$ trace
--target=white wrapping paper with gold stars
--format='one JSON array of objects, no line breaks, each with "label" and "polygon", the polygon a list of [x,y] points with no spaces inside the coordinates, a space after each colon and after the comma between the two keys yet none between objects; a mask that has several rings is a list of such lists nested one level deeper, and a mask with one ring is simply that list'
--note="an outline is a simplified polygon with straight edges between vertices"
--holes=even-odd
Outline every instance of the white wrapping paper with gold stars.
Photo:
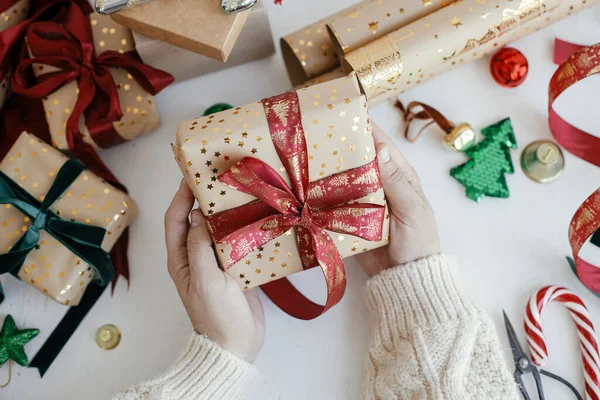
[{"label": "white wrapping paper with gold stars", "polygon": [[[258,158],[273,167],[290,186],[290,181],[272,142],[268,123],[262,103],[256,102],[250,104],[181,123],[178,128],[176,142],[172,147],[177,161],[204,214],[208,216],[252,202],[256,197],[235,190],[219,181],[217,177],[245,156]],[[351,169],[362,166],[374,160],[376,155],[364,96],[361,94],[355,77],[352,75],[302,89],[297,90],[302,125],[305,133],[308,152],[309,181],[315,181]],[[294,228],[257,249],[225,270],[244,288],[253,287],[303,270],[297,246],[296,233]],[[388,244],[389,220],[385,217],[382,241],[371,242],[353,236],[329,232],[343,258]],[[216,244],[217,255],[223,268],[227,266],[231,249],[227,244]],[[362,198],[358,202],[386,205],[383,189]]]},{"label": "white wrapping paper with gold stars", "polygon": [[482,0],[465,0],[456,2],[345,55],[341,62],[344,73],[356,72],[357,76],[370,105],[398,95],[403,92],[462,64],[476,60],[495,51],[510,42],[544,27],[593,4],[596,0],[500,0],[493,2]]},{"label": "white wrapping paper with gold stars", "polygon": [[[127,194],[113,187],[89,171],[84,171],[75,181],[68,190],[51,208],[54,213],[68,219],[105,228],[107,232],[102,243],[102,249],[110,251],[121,234],[137,216],[137,205]],[[77,305],[88,284],[94,279],[95,271],[84,261],[78,257],[45,230],[40,230],[39,248],[32,250],[28,255],[18,274],[19,278],[60,303],[68,305]],[[41,201],[52,185],[57,173],[68,158],[60,152],[32,135],[24,132],[20,136],[6,156],[0,163],[0,170],[34,197]],[[19,239],[31,223],[29,218],[10,205],[0,205],[0,252],[7,252]]]},{"label": "white wrapping paper with gold stars", "polygon": [[[13,26],[26,19],[29,11],[29,0],[16,0],[11,6],[4,10],[0,9],[0,31],[3,31]],[[10,68],[5,71],[0,70],[0,108],[2,107],[10,93],[10,85],[11,73]]]},{"label": "white wrapping paper with gold stars", "polygon": [[[160,125],[160,116],[152,95],[145,91],[141,85],[123,68],[109,68],[118,90],[118,95],[123,117],[120,121],[113,123],[116,132],[125,140],[132,140],[135,136],[156,130]],[[65,132],[67,121],[76,103],[79,93],[78,84],[75,80],[58,89],[44,99],[43,103],[53,144],[59,149],[68,149]],[[90,19],[94,43],[94,48],[96,55],[108,50],[113,50],[122,53],[134,50],[135,44],[130,30],[116,23],[110,17],[92,13]],[[79,128],[86,142],[98,149],[98,145],[91,139],[83,115],[79,122]],[[37,65],[34,71],[37,75],[47,73],[57,68],[45,65]]]}]

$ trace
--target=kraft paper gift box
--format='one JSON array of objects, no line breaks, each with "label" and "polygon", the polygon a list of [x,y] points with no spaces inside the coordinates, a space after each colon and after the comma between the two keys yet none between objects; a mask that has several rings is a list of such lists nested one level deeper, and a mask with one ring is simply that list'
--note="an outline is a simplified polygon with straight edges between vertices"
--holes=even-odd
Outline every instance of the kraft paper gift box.
[{"label": "kraft paper gift box", "polygon": [[[29,0],[17,0],[12,2],[6,9],[0,9],[0,31],[3,31],[19,23],[27,18],[29,11]],[[10,84],[11,74],[10,65],[7,59],[5,65],[0,64],[0,109],[10,94]]]},{"label": "kraft paper gift box", "polygon": [[227,61],[223,62],[186,50],[159,40],[150,38],[134,31],[133,35],[136,49],[144,63],[172,74],[176,81],[182,81],[252,61],[268,57],[275,53],[271,29],[269,22],[267,9],[259,2],[251,9],[246,23]]},{"label": "kraft paper gift box", "polygon": [[227,14],[220,8],[220,1],[208,0],[154,0],[110,15],[116,22],[131,29],[140,34],[181,48],[220,61],[227,61],[235,43],[243,28],[250,11],[246,11],[234,14]]},{"label": "kraft paper gift box", "polygon": [[[291,181],[276,150],[273,139],[281,140],[282,131],[274,128],[266,114],[265,107],[272,107],[280,120],[274,123],[280,125],[299,114],[306,141],[309,181],[317,187],[310,190],[308,198],[323,199],[330,193],[364,182],[380,182],[375,160],[376,156],[365,98],[360,92],[355,77],[351,75],[296,91],[299,105],[290,105],[287,101],[268,99],[243,106],[181,123],[178,127],[176,141],[173,148],[178,163],[204,214],[208,218],[250,203],[257,198],[233,188],[219,181],[219,176],[237,164],[244,157],[257,158],[271,166],[289,187]],[[228,265],[232,249],[229,245],[216,243],[216,253],[223,268],[244,288],[258,286],[304,270],[298,247],[295,227],[284,234],[262,245],[232,265]],[[382,221],[366,219],[360,229],[382,228],[381,240],[370,241],[351,235],[327,231],[342,257],[346,257],[387,244],[389,228],[387,216],[381,215]],[[386,213],[383,189],[380,188],[354,201],[375,204]],[[320,190],[319,182],[342,173],[327,189]],[[352,170],[370,165],[376,165],[368,174],[357,173],[349,176]],[[208,222],[214,239],[215,226]],[[238,219],[243,214],[235,212]]]},{"label": "kraft paper gift box", "polygon": [[[63,219],[106,229],[101,246],[106,252],[110,251],[120,236],[137,216],[137,205],[127,194],[112,186],[85,169],[49,209]],[[29,252],[17,274],[19,278],[60,303],[73,306],[78,304],[87,286],[96,276],[95,269],[75,254],[47,230],[42,227],[36,248]],[[55,180],[60,169],[69,159],[59,151],[48,145],[29,133],[23,132],[6,156],[0,163],[0,171],[40,203],[44,199]],[[33,221],[14,206],[3,203],[0,207],[0,253],[8,252],[32,226]]]},{"label": "kraft paper gift box", "polygon": [[292,85],[296,87],[310,79],[315,78],[334,69],[340,65],[339,56],[364,45],[424,16],[430,14],[451,3],[451,0],[431,0],[415,1],[408,3],[402,0],[366,0],[288,35],[281,39],[280,43],[284,60]]},{"label": "kraft paper gift box", "polygon": [[558,0],[543,1],[539,0],[502,0],[498,2],[482,2],[478,0],[465,0],[453,4],[403,27],[381,38],[345,55],[341,62],[344,73],[355,72],[370,105],[398,95],[407,90],[458,66],[478,59],[495,51],[510,42],[544,27],[593,4],[595,0],[572,1]]},{"label": "kraft paper gift box", "polygon": [[[110,67],[109,70],[117,90],[119,104],[123,115],[121,119],[112,123],[110,128],[114,128],[114,132],[107,132],[104,136],[104,143],[96,143],[90,134],[84,115],[79,118],[79,129],[85,141],[96,149],[106,147],[132,139],[136,136],[154,131],[160,126],[160,116],[152,94],[148,93],[135,77],[124,68]],[[52,141],[55,147],[62,149],[68,149],[66,130],[68,121],[81,94],[78,81],[72,80],[47,95],[43,99],[43,105]],[[112,21],[110,17],[93,13],[88,16],[79,15],[82,20],[72,24],[90,23],[95,55],[99,56],[109,50],[124,54],[135,50],[132,34],[130,30]],[[33,64],[34,74],[41,79],[46,79],[42,76],[60,70],[51,65]],[[37,55],[35,49],[30,45],[30,54],[34,60]],[[152,71],[164,77],[165,73],[161,71]],[[100,88],[95,88],[96,93],[101,92]],[[34,23],[29,30],[39,25]]]}]

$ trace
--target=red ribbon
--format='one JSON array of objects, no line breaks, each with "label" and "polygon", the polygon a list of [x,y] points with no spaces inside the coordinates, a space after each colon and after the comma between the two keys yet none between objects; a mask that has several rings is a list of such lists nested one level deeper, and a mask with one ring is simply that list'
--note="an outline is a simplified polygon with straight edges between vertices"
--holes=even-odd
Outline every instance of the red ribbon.
[{"label": "red ribbon", "polygon": [[[14,53],[19,50],[17,48],[27,29],[33,22],[47,20],[62,21],[71,6],[76,6],[88,13],[92,11],[90,6],[86,0],[44,0],[42,5],[35,5],[36,2],[32,2],[30,10],[30,16],[25,20],[3,31],[0,31],[0,78],[4,76],[10,68],[14,60]],[[14,0],[1,0],[0,6],[0,10],[4,11],[16,3]]]},{"label": "red ribbon", "polygon": [[[559,67],[551,79],[549,87],[549,125],[553,135],[560,145],[576,156],[585,160],[600,167],[600,138],[579,129],[567,122],[554,111],[553,106],[554,101],[567,89],[574,84],[592,75],[600,73],[600,43],[592,46],[582,48],[570,56]],[[557,44],[557,53],[554,58],[559,60],[565,57],[565,53],[574,49],[574,45],[568,46],[560,40]]]},{"label": "red ribbon", "polygon": [[600,188],[593,193],[583,202],[574,215],[570,223],[569,230],[569,242],[571,246],[573,258],[575,266],[575,272],[583,284],[593,292],[600,295],[600,269],[580,258],[579,253],[582,247],[586,242],[600,227]]},{"label": "red ribbon", "polygon": [[342,172],[314,182],[309,182],[307,147],[302,125],[297,94],[292,92],[262,100],[273,143],[291,181],[291,190],[276,171],[263,161],[250,157],[245,157],[220,176],[219,180],[239,191],[252,195],[258,199],[254,202],[206,217],[215,243],[231,245],[228,268],[261,246],[295,228],[298,248],[303,268],[307,269],[319,265],[324,274],[328,290],[325,306],[318,305],[305,298],[284,278],[261,286],[266,294],[288,314],[301,319],[312,319],[320,315],[339,302],[343,295],[346,283],[343,261],[328,231],[356,236],[369,241],[381,240],[383,223],[385,218],[385,206],[374,204],[359,203],[355,201],[382,188],[376,161],[354,169]]},{"label": "red ribbon", "polygon": [[[40,22],[31,25],[28,29],[26,38],[30,49],[35,58],[24,60],[18,64],[12,79],[13,91],[35,98],[44,98],[57,89],[72,81],[77,80],[79,87],[79,96],[67,123],[67,143],[72,150],[75,146],[77,139],[81,137],[79,129],[79,119],[84,114],[87,127],[93,140],[101,147],[107,147],[122,142],[123,138],[114,129],[113,122],[120,120],[122,116],[117,89],[109,68],[114,67],[124,67],[141,85],[148,93],[155,94],[174,81],[172,76],[142,63],[134,52],[122,54],[115,51],[105,51],[97,57],[94,52],[93,39],[89,18],[77,7],[70,7],[69,17],[63,26],[53,22]],[[58,67],[60,71],[48,73],[39,76],[36,84],[28,86],[25,71],[32,65],[37,63]]]}]

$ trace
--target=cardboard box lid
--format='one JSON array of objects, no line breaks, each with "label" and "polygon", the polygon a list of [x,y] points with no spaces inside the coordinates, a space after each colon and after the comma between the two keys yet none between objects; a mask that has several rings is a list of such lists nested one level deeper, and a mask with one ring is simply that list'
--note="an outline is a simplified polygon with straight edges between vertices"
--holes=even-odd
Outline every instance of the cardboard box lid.
[{"label": "cardboard box lid", "polygon": [[220,7],[219,0],[154,0],[150,2],[110,15],[116,22],[141,34],[220,61],[226,61],[248,17],[249,11],[239,13],[231,15],[224,12]]}]

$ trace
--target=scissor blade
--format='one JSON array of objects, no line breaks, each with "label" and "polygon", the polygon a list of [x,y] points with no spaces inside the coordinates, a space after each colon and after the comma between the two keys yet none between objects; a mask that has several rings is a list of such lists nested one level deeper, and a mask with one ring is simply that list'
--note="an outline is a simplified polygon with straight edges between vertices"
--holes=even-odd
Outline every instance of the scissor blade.
[{"label": "scissor blade", "polygon": [[523,358],[528,359],[526,354],[523,350],[519,342],[518,338],[512,325],[505,311],[503,311],[504,319],[505,324],[508,337],[512,352],[514,362],[517,363]]}]

